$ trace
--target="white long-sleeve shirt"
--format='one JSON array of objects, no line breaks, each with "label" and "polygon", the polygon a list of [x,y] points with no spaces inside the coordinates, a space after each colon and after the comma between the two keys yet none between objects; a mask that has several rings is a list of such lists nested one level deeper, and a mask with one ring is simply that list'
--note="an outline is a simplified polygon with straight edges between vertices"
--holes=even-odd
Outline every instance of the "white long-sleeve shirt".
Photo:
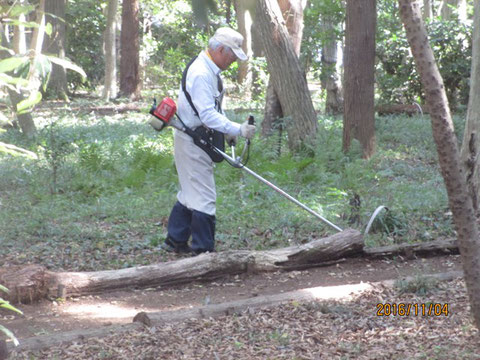
[{"label": "white long-sleeve shirt", "polygon": [[198,112],[199,116],[196,115],[180,86],[179,96],[177,102],[177,112],[185,125],[193,129],[203,124],[207,127],[230,135],[236,136],[240,135],[240,124],[231,121],[225,116],[223,112],[218,112],[215,106],[215,100],[222,96],[218,88],[218,76],[221,70],[208,56],[203,50],[191,65],[188,70],[186,78],[186,89],[189,93],[193,103]]}]

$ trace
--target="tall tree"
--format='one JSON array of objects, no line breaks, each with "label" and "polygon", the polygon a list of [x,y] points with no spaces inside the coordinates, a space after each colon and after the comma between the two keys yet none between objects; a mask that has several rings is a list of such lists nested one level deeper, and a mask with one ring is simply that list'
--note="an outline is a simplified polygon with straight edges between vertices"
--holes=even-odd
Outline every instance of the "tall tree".
[{"label": "tall tree", "polygon": [[434,55],[429,43],[427,33],[423,23],[420,4],[418,0],[399,0],[401,18],[405,28],[408,40],[425,93],[426,102],[430,113],[433,135],[436,145],[442,175],[446,185],[450,208],[453,215],[463,266],[464,274],[472,312],[476,325],[480,330],[480,242],[478,229],[471,198],[468,193],[463,169],[460,162],[458,147],[443,81],[435,61]]},{"label": "tall tree", "polygon": [[376,0],[347,0],[346,11],[346,27],[344,61],[344,106],[343,151],[349,151],[353,137],[361,143],[364,158],[369,158],[375,152],[374,81],[375,50],[376,6]]},{"label": "tall tree", "polygon": [[[52,24],[52,30],[49,36],[45,40],[43,44],[43,52],[49,54],[53,55],[61,59],[65,58],[66,33],[65,16],[66,0],[50,0],[45,3],[46,22]],[[53,63],[48,88],[49,94],[53,95],[60,99],[67,100],[67,82],[66,69],[62,66]]]},{"label": "tall tree", "polygon": [[466,0],[443,0],[440,5],[440,14],[443,20],[451,20],[454,13],[456,10],[458,17],[461,22],[465,22],[467,19],[467,4]]},{"label": "tall tree", "polygon": [[117,97],[117,80],[116,76],[117,72],[116,67],[116,32],[117,24],[116,17],[117,19],[118,0],[109,0],[107,7],[107,22],[104,37],[105,61],[105,77],[103,93],[103,97],[107,100]]},{"label": "tall tree", "polygon": [[425,20],[431,18],[432,18],[433,14],[432,9],[432,0],[423,0],[423,19]]},{"label": "tall tree", "polygon": [[[25,53],[27,48],[26,43],[25,28],[24,24],[26,20],[25,14],[21,13],[19,16],[18,21],[19,21],[18,25],[14,27],[13,44],[13,49],[16,54],[23,54]],[[20,6],[24,6],[24,0],[19,1],[20,5]]]},{"label": "tall tree", "polygon": [[480,97],[480,0],[475,0],[474,7],[474,22],[472,48],[472,60],[470,80],[470,89],[466,123],[463,138],[461,153],[461,160],[465,170],[468,189],[477,217],[480,215],[479,211],[480,191]]},{"label": "tall tree", "polygon": [[251,64],[249,60],[253,52],[252,45],[252,27],[254,16],[255,0],[235,0],[234,4],[236,12],[236,16],[238,27],[238,31],[244,36],[244,41],[242,46],[243,50],[249,59],[239,63],[238,74],[237,78],[239,83],[244,85],[247,97],[250,94],[252,85],[252,71]]},{"label": "tall tree", "polygon": [[321,73],[322,86],[326,91],[325,113],[330,114],[340,114],[343,110],[343,98],[341,82],[338,75],[337,68],[337,62],[338,58],[337,53],[337,40],[335,28],[337,24],[335,24],[335,17],[327,14],[322,17],[322,25],[321,27],[325,37],[322,48],[322,75]]},{"label": "tall tree", "polygon": [[[278,5],[286,25],[290,40],[292,43],[293,49],[297,57],[300,55],[301,42],[303,34],[303,18],[304,2],[301,0],[278,0]],[[272,79],[270,78],[267,86],[265,104],[264,118],[262,122],[262,134],[267,135],[271,133],[272,127],[276,120],[284,116],[284,112]]]},{"label": "tall tree", "polygon": [[122,19],[120,65],[120,95],[136,99],[140,97],[140,88],[141,84],[140,80],[139,61],[139,0],[123,0],[122,7]]},{"label": "tall tree", "polygon": [[285,117],[291,117],[291,121],[287,123],[288,142],[291,150],[295,150],[313,142],[316,136],[317,124],[316,114],[313,106],[304,72],[301,67],[296,51],[284,22],[283,16],[276,0],[257,0],[256,14],[266,54],[268,67],[271,79],[280,102]]}]

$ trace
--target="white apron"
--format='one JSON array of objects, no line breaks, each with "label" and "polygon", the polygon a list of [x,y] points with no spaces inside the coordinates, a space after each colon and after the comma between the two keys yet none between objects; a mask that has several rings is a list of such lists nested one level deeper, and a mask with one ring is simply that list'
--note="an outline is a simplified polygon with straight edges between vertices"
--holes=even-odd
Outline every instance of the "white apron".
[{"label": "white apron", "polygon": [[211,215],[215,215],[216,209],[216,193],[214,177],[214,163],[206,153],[193,143],[193,139],[188,135],[177,130],[174,130],[174,158],[179,180],[180,190],[177,195],[178,201],[190,210],[196,210]]}]

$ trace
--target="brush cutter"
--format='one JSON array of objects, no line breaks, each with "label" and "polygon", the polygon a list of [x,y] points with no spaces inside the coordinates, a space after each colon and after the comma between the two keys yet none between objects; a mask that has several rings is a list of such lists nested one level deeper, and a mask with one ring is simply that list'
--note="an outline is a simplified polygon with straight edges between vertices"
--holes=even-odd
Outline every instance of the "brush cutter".
[{"label": "brush cutter", "polygon": [[[232,153],[229,155],[214,146],[208,141],[203,138],[196,132],[186,126],[176,112],[176,104],[171,98],[165,97],[158,106],[155,99],[150,112],[154,117],[149,123],[155,130],[160,131],[167,126],[170,126],[189,135],[197,145],[204,149],[208,149],[220,155],[232,166],[245,171],[283,196],[339,232],[343,231],[342,229],[329,221],[313,210],[290,195],[272,183],[245,166],[244,157],[247,153],[247,161],[249,151],[250,141],[247,140],[241,155],[237,157],[235,155],[235,147],[231,144]],[[249,116],[249,123],[253,125],[254,120],[253,116]]]}]

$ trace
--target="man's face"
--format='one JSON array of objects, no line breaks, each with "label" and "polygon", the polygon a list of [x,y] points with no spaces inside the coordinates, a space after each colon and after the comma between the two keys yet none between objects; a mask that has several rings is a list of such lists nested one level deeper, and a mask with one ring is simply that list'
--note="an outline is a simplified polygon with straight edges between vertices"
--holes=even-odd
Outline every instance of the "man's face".
[{"label": "man's face", "polygon": [[220,56],[219,63],[221,64],[217,64],[221,70],[226,70],[233,62],[237,60],[237,58],[234,52],[229,48],[224,46],[220,46],[219,48]]}]

